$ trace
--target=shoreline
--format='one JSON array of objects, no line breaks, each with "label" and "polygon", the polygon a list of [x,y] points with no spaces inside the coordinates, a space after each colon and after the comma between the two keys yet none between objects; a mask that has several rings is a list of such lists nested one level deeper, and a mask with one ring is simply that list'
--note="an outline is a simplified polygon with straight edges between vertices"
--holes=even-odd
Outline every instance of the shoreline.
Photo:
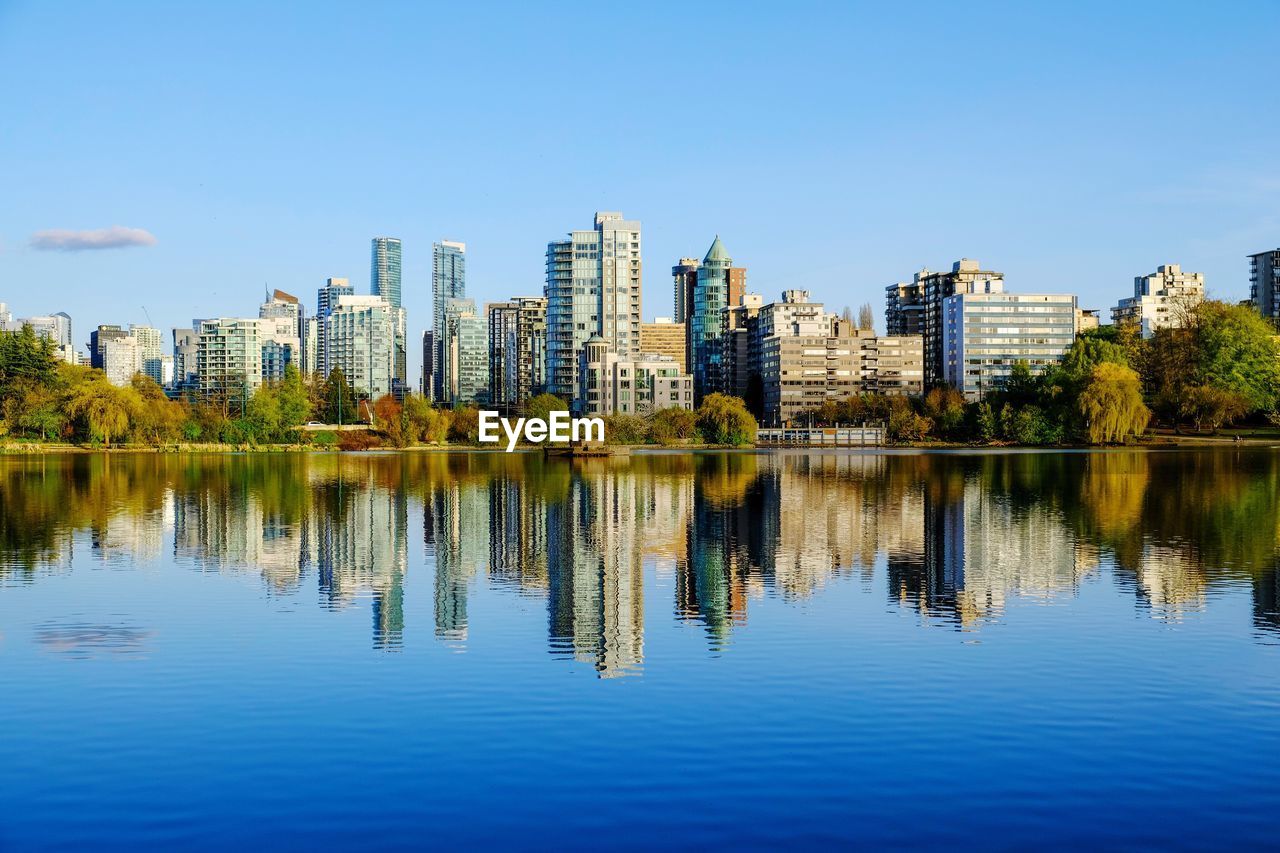
[{"label": "shoreline", "polygon": [[[1280,436],[1265,437],[1189,436],[1160,435],[1141,442],[1121,445],[1098,445],[1076,444],[1052,445],[982,444],[940,442],[919,442],[875,446],[797,445],[613,445],[626,452],[579,458],[610,458],[639,453],[720,452],[753,453],[777,451],[865,451],[875,453],[889,451],[913,451],[1066,452],[1132,450],[1159,451],[1163,450],[1280,447]],[[211,444],[181,444],[157,446],[133,446],[93,447],[71,444],[30,442],[0,444],[0,457],[94,454],[147,454],[170,455],[240,454],[325,453],[506,453],[505,448],[470,445],[421,445],[401,448],[383,447],[346,451],[333,447],[298,444],[233,445]],[[520,446],[513,453],[541,453],[545,448]]]}]

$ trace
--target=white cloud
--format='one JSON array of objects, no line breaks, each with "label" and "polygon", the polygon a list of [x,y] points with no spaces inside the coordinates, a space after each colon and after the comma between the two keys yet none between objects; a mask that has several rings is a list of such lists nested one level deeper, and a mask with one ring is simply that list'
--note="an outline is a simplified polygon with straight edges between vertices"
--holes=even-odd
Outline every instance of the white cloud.
[{"label": "white cloud", "polygon": [[55,229],[40,231],[31,236],[30,245],[37,250],[56,251],[78,251],[108,249],[136,246],[151,246],[156,244],[157,240],[151,233],[143,229],[126,227],[117,225],[109,228],[77,231],[61,229]]}]

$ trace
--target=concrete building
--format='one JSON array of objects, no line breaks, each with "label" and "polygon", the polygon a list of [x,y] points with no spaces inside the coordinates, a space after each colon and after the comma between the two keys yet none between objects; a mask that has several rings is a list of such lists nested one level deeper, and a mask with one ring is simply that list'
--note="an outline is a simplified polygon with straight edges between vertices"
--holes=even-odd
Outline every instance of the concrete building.
[{"label": "concrete building", "polygon": [[432,361],[436,368],[431,398],[438,400],[443,399],[443,374],[440,367],[444,362],[443,354],[446,302],[450,299],[462,299],[466,297],[466,245],[462,242],[443,240],[433,244],[433,340],[436,351]]},{"label": "concrete building", "polygon": [[489,353],[489,404],[500,411],[515,414],[521,413],[530,398],[542,392],[545,382],[546,302],[545,297],[515,297],[510,302],[487,305]]},{"label": "concrete building", "polygon": [[[722,312],[720,391],[744,399],[748,399],[751,389],[753,371],[753,362],[751,347],[751,325],[758,316],[763,304],[763,297],[758,294],[742,294],[736,304],[727,306]],[[754,368],[758,372],[758,364]]]},{"label": "concrete building", "polygon": [[986,392],[1003,386],[1016,363],[1025,363],[1035,375],[1042,373],[1051,365],[1060,363],[1075,339],[1077,300],[1073,294],[960,293],[943,299],[942,350],[945,367],[940,380],[951,384],[972,401],[980,400]]},{"label": "concrete building", "polygon": [[197,346],[197,389],[201,397],[208,402],[225,407],[229,411],[241,412],[252,394],[262,383],[262,323],[256,318],[217,318],[200,321]]},{"label": "concrete building", "polygon": [[354,289],[346,278],[329,277],[317,293],[317,327],[316,331],[317,349],[314,366],[308,369],[327,377],[332,369],[327,349],[327,320],[341,298],[354,295]]},{"label": "concrete building", "polygon": [[283,379],[286,367],[290,365],[297,367],[302,359],[297,317],[287,315],[259,318],[262,347],[262,378],[267,381],[278,381]]},{"label": "concrete building", "polygon": [[579,369],[580,387],[576,397],[580,401],[579,414],[588,415],[620,414],[645,415],[665,408],[678,407],[692,410],[694,406],[692,379],[674,359],[664,355],[644,354],[623,357],[609,350],[606,340],[594,334],[584,345]]},{"label": "concrete building", "polygon": [[163,385],[163,374],[161,364],[161,359],[163,352],[163,338],[160,330],[152,327],[130,324],[129,335],[138,341],[142,351],[143,364],[140,371],[157,383]]},{"label": "concrete building", "polygon": [[102,342],[102,368],[112,384],[123,387],[131,383],[135,375],[144,372],[144,347],[141,340],[132,336],[127,335],[120,337],[105,337]]},{"label": "concrete building", "polygon": [[653,323],[641,323],[639,350],[644,353],[666,355],[679,364],[684,372],[689,372],[686,333],[685,324],[674,322],[670,317],[655,317]]},{"label": "concrete building", "polygon": [[879,336],[860,334],[859,339],[861,347],[861,383],[863,392],[883,394],[889,396],[921,396],[924,392],[923,367],[923,339],[921,335]]},{"label": "concrete building", "polygon": [[1152,337],[1157,329],[1182,326],[1188,311],[1203,300],[1205,287],[1203,273],[1184,273],[1178,264],[1160,265],[1154,274],[1134,277],[1134,296],[1122,299],[1111,312],[1114,324],[1133,324],[1139,327],[1144,339]]},{"label": "concrete building", "polygon": [[197,389],[199,334],[200,321],[193,321],[192,328],[176,328],[172,329],[173,343],[173,376],[172,387],[178,390],[193,390]]},{"label": "concrete building", "polygon": [[312,369],[307,360],[306,347],[303,342],[307,335],[308,319],[305,314],[305,309],[297,297],[276,288],[260,307],[259,317],[263,319],[288,320],[293,324],[292,337],[296,342],[293,360],[294,365],[301,373],[305,374]]},{"label": "concrete building", "polygon": [[407,383],[407,363],[406,318],[403,313],[402,296],[402,240],[392,237],[376,237],[371,239],[371,262],[370,289],[371,295],[383,297],[392,307],[396,315],[393,319],[394,351],[393,357],[394,367],[393,378],[401,384]]},{"label": "concrete building", "polygon": [[688,319],[692,310],[693,292],[696,286],[697,272],[700,265],[700,260],[696,258],[681,258],[678,264],[672,267],[674,319],[676,323],[687,325]]},{"label": "concrete building", "polygon": [[1076,323],[1078,335],[1087,331],[1099,329],[1101,325],[1100,309],[1078,309]]},{"label": "concrete building", "polygon": [[914,335],[924,335],[924,287],[921,279],[931,274],[925,269],[915,275],[912,282],[900,282],[886,287],[886,307],[885,312],[886,334],[893,336]]},{"label": "concrete building", "polygon": [[421,393],[430,401],[435,401],[436,377],[436,359],[438,354],[434,331],[427,330],[423,332],[422,343],[422,356]]},{"label": "concrete building", "polygon": [[119,325],[100,325],[90,333],[89,349],[91,366],[100,369],[104,369],[103,350],[105,342],[109,340],[127,337],[129,333]]},{"label": "concrete building", "polygon": [[592,335],[600,335],[611,350],[621,356],[629,356],[638,350],[641,315],[642,272],[641,257],[641,222],[626,219],[618,212],[597,212],[592,230],[572,231],[568,240],[549,242],[546,255],[547,341],[547,383],[549,391],[569,401],[578,391],[578,369],[583,346]]},{"label": "concrete building", "polygon": [[339,297],[326,322],[326,352],[330,370],[340,369],[357,395],[373,399],[392,392],[395,376],[396,336],[398,310],[382,296],[344,295]]},{"label": "concrete building", "polygon": [[[949,272],[931,272],[926,269],[915,275],[912,284],[895,296],[894,289],[904,287],[898,284],[889,289],[886,310],[887,333],[892,336],[918,333],[923,335],[925,363],[924,368],[925,388],[931,388],[946,381],[942,338],[943,322],[943,300],[957,294],[984,294],[1001,293],[1004,289],[1003,274],[983,269],[977,261],[965,258],[955,262]],[[916,301],[921,305],[919,330],[913,328]]]}]

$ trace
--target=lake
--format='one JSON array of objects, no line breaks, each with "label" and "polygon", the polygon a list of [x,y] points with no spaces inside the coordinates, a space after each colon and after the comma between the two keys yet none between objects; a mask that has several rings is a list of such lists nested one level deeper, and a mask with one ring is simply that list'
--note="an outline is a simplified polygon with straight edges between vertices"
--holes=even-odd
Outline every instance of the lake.
[{"label": "lake", "polygon": [[978,847],[1274,845],[1280,779],[1280,450],[1234,448],[1201,451],[644,453],[627,458],[568,460],[509,453],[76,455],[0,459],[0,849],[507,846],[557,848],[892,844]]}]

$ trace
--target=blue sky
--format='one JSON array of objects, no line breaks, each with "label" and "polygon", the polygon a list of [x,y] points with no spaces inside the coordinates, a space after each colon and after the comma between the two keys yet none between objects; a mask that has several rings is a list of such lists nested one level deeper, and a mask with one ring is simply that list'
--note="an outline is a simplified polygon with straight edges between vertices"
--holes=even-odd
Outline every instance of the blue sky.
[{"label": "blue sky", "polygon": [[[1010,290],[1078,292],[1085,306],[1106,308],[1131,289],[1133,277],[1170,261],[1204,273],[1214,294],[1235,300],[1247,295],[1247,253],[1280,246],[1280,67],[1271,43],[1280,26],[1280,4],[942,4],[748,3],[470,4],[34,3],[0,0],[0,298],[18,315],[68,310],[81,345],[96,323],[153,321],[164,329],[198,316],[254,314],[265,284],[299,294],[309,305],[326,275],[346,276],[367,290],[370,236],[389,233],[405,240],[405,304],[414,334],[429,323],[431,241],[447,237],[469,243],[469,291],[479,302],[541,291],[545,242],[590,223],[595,209],[620,210],[644,223],[645,316],[671,311],[670,267],[681,255],[702,255],[717,232],[758,293],[801,287],[834,306],[871,301],[881,312],[884,285],[967,255],[1005,273]],[[31,236],[46,230],[104,229],[116,225],[147,230],[155,245],[71,252],[36,249]]]}]

